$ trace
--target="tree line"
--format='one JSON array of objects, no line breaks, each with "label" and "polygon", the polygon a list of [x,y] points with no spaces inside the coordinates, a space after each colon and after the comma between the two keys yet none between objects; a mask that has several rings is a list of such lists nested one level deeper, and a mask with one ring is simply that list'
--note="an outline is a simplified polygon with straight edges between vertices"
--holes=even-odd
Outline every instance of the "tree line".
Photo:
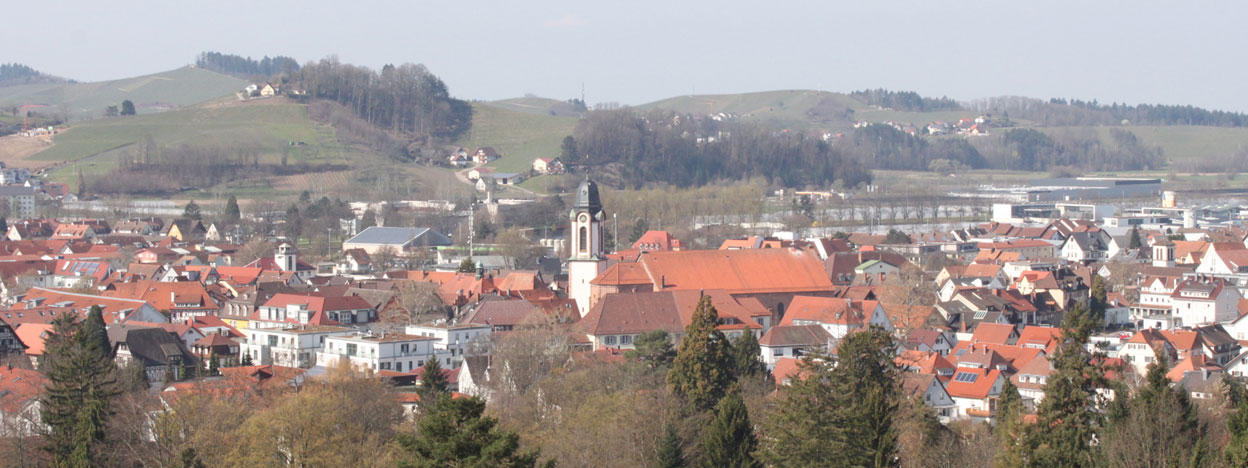
[{"label": "tree line", "polygon": [[1162,149],[1142,143],[1133,132],[1119,128],[1109,128],[1109,141],[1103,141],[1101,135],[1094,130],[1062,129],[1045,132],[1029,128],[1009,129],[998,135],[974,138],[923,138],[911,135],[885,124],[873,124],[854,130],[835,144],[837,149],[873,169],[904,170],[929,170],[941,172],[956,172],[962,169],[979,169],[988,168],[1012,170],[1043,171],[1059,168],[1096,171],[1158,169],[1166,163]]},{"label": "tree line", "polygon": [[974,101],[970,107],[977,111],[1032,121],[1043,126],[1118,126],[1127,123],[1137,125],[1189,125],[1239,127],[1248,125],[1248,114],[1206,109],[1189,105],[1171,105],[1149,104],[1131,105],[1116,103],[1105,105],[1094,100],[1090,101],[1056,98],[1046,100],[1015,96],[1002,96]]},{"label": "tree line", "polygon": [[744,180],[756,175],[764,177],[770,184],[793,187],[810,185],[825,186],[837,182],[849,187],[871,182],[870,170],[852,158],[848,158],[820,138],[796,132],[777,131],[755,123],[722,122],[684,117],[671,112],[657,110],[643,114],[633,109],[626,108],[591,111],[579,122],[571,139],[565,140],[562,158],[595,168],[604,174],[599,178],[618,186],[639,187],[652,181],[681,187],[700,186],[719,180]]},{"label": "tree line", "polygon": [[330,100],[345,106],[369,124],[406,136],[415,141],[429,143],[436,139],[452,139],[468,129],[471,124],[471,107],[467,102],[450,97],[445,83],[421,64],[385,65],[380,72],[365,67],[340,63],[334,56],[317,62],[304,65],[292,78],[311,97]]},{"label": "tree line", "polygon": [[207,188],[240,178],[259,176],[277,176],[347,169],[345,165],[298,163],[289,161],[289,153],[281,156],[280,162],[263,160],[261,148],[242,146],[196,146],[186,145],[170,146],[158,145],[150,137],[136,145],[123,156],[116,168],[88,180],[85,187],[79,186],[80,191],[98,194],[130,194],[165,195],[177,192],[189,187]]},{"label": "tree line", "polygon": [[292,75],[300,69],[300,65],[295,59],[285,56],[264,57],[258,60],[238,55],[209,51],[205,51],[198,55],[195,62],[197,67],[246,79],[259,76],[267,78],[279,75]]},{"label": "tree line", "polygon": [[948,110],[960,110],[964,107],[956,101],[947,97],[934,98],[924,97],[913,91],[895,91],[879,88],[850,92],[851,96],[861,99],[868,104],[902,111],[921,112]]},{"label": "tree line", "polygon": [[0,63],[0,86],[9,86],[22,84],[45,83],[59,83],[66,82],[65,79],[45,74],[29,66],[17,63]]}]

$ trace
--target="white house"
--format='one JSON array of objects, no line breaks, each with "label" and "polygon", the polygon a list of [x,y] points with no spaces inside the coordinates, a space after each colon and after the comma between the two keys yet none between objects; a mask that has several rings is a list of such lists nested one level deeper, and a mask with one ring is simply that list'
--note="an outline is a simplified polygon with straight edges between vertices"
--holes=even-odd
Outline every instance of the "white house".
[{"label": "white house", "polygon": [[799,358],[808,352],[817,349],[826,349],[834,338],[821,325],[783,325],[770,328],[759,341],[762,361],[767,364],[769,369],[774,369],[776,363],[779,359],[787,357]]},{"label": "white house", "polygon": [[433,337],[413,335],[402,333],[381,333],[366,332],[347,335],[327,336],[324,345],[318,354],[318,363],[324,366],[344,358],[359,369],[382,370],[392,370],[398,372],[410,372],[425,365],[428,360],[438,359],[443,367],[451,368],[451,358],[449,352],[435,349],[433,345],[437,340]]},{"label": "white house", "polygon": [[1086,264],[1108,259],[1109,244],[1102,230],[1094,232],[1073,232],[1062,244],[1059,251],[1061,258],[1073,263]]},{"label": "white house", "polygon": [[903,373],[902,388],[913,398],[918,398],[926,405],[932,408],[939,421],[946,423],[953,419],[957,410],[957,405],[937,376],[933,374],[913,373]]},{"label": "white house", "polygon": [[877,301],[864,301],[854,302],[847,299],[809,296],[794,296],[780,325],[819,325],[835,339],[839,339],[849,334],[851,330],[860,329],[872,325],[880,326],[891,333],[894,328],[883,308]]},{"label": "white house", "polygon": [[946,390],[953,399],[956,407],[956,417],[990,419],[995,412],[997,399],[1004,384],[1005,379],[1000,370],[968,367],[959,367],[950,381],[946,384]]},{"label": "white house", "polygon": [[488,351],[488,345],[492,332],[492,326],[485,324],[461,323],[463,324],[451,325],[444,324],[438,325],[408,325],[404,331],[409,335],[435,338],[432,347],[438,352],[445,352],[449,354],[450,360],[449,368],[459,367],[465,356],[470,353],[475,354],[483,354]]},{"label": "white house", "polygon": [[251,328],[247,330],[248,339],[240,345],[240,353],[250,355],[256,365],[267,365],[272,364],[289,367],[310,368],[318,365],[318,355],[328,338],[335,336],[343,336],[355,333],[353,329],[334,326],[301,326],[284,328]]},{"label": "white house", "polygon": [[1236,289],[1223,280],[1219,279],[1186,279],[1178,285],[1171,295],[1172,309],[1172,315],[1177,318],[1180,326],[1193,326],[1201,324],[1231,322],[1239,316],[1238,309],[1238,302],[1241,298]]}]

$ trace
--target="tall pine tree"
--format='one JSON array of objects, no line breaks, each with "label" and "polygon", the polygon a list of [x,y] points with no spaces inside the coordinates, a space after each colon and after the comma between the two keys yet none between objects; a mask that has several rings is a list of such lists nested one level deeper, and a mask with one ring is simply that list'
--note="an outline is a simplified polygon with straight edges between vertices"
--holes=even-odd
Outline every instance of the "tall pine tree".
[{"label": "tall pine tree", "polygon": [[994,435],[997,441],[997,449],[994,459],[994,466],[1002,468],[1012,468],[1024,466],[1023,448],[1019,445],[1023,435],[1024,424],[1022,420],[1025,410],[1018,388],[1007,378],[1000,395],[994,429]]},{"label": "tall pine tree", "polygon": [[1130,400],[1126,417],[1112,417],[1105,433],[1105,457],[1110,467],[1161,466],[1173,467],[1186,466],[1200,466],[1192,461],[1204,455],[1204,429],[1198,419],[1195,409],[1183,388],[1174,386],[1167,376],[1168,360],[1164,352],[1157,352],[1155,361],[1149,365],[1144,384]]},{"label": "tall pine tree", "polygon": [[[441,401],[419,419],[417,430],[414,434],[399,434],[398,441],[402,453],[397,464],[400,468],[469,468],[486,467],[509,468],[536,468],[539,455],[536,451],[524,452],[520,451],[518,434],[498,428],[496,419],[484,415],[485,402],[477,398],[452,399],[448,396],[443,396]],[[555,463],[551,461],[545,466],[553,468]]]},{"label": "tall pine tree", "polygon": [[43,367],[48,383],[42,400],[41,417],[47,428],[45,449],[51,455],[53,467],[85,467],[97,465],[106,454],[102,447],[106,437],[107,422],[113,413],[112,402],[121,393],[115,378],[115,368],[101,311],[98,307],[93,307],[84,322],[72,314],[62,315],[53,320],[53,333],[46,341]]},{"label": "tall pine tree", "polygon": [[237,223],[241,218],[241,211],[237,199],[233,194],[228,199],[224,211],[224,216],[223,220],[228,223]]},{"label": "tall pine tree", "polygon": [[702,444],[703,454],[700,465],[703,468],[761,468],[761,464],[753,457],[757,446],[757,440],[744,403],[738,391],[730,391],[715,407],[715,415],[705,431]]},{"label": "tall pine tree", "polygon": [[443,372],[439,360],[435,357],[431,357],[422,368],[422,374],[420,384],[417,391],[422,407],[427,407],[431,405],[437,404],[441,397],[450,393],[449,381]]},{"label": "tall pine tree", "polygon": [[791,386],[783,389],[777,407],[765,421],[760,456],[768,465],[791,467],[877,467],[892,466],[897,452],[897,422],[900,400],[899,376],[892,357],[895,344],[887,332],[877,326],[864,331],[846,336],[837,347],[837,357],[815,354],[808,355],[800,366],[802,378],[793,380]]},{"label": "tall pine tree", "polygon": [[1229,434],[1229,440],[1224,450],[1224,457],[1228,465],[1234,467],[1243,467],[1248,466],[1248,392],[1243,383],[1226,378],[1224,381],[1228,402],[1231,407],[1227,417],[1227,427]]},{"label": "tall pine tree", "polygon": [[1078,305],[1068,311],[1062,322],[1061,342],[1052,359],[1054,370],[1047,379],[1044,389],[1045,397],[1037,409],[1037,423],[1029,427],[1024,440],[1031,464],[1035,466],[1060,467],[1092,466],[1099,460],[1098,435],[1103,427],[1104,417],[1098,408],[1103,403],[1097,392],[1098,386],[1105,384],[1104,373],[1094,362],[1093,357],[1086,347],[1094,325],[1087,308]]},{"label": "tall pine tree", "polygon": [[736,381],[732,343],[717,329],[718,315],[709,296],[703,296],[694,312],[691,322],[686,328],[686,332],[667,378],[667,382],[677,394],[695,411],[703,411],[711,409],[726,394],[728,389]]},{"label": "tall pine tree", "polygon": [[739,377],[763,375],[767,370],[766,366],[761,359],[761,348],[757,339],[751,330],[746,329],[738,339],[734,342],[734,360],[736,364],[736,372]]},{"label": "tall pine tree", "polygon": [[653,466],[656,468],[687,468],[687,463],[684,457],[682,446],[682,442],[674,426],[675,425],[669,424],[666,429],[666,434],[660,446]]}]

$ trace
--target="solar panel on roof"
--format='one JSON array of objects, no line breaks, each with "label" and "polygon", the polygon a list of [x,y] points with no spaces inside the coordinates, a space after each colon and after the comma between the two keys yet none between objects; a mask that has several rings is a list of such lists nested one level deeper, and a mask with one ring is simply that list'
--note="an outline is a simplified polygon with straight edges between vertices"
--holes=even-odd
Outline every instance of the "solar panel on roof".
[{"label": "solar panel on roof", "polygon": [[969,373],[963,372],[964,373],[959,373],[955,376],[954,380],[958,382],[974,383],[978,379],[978,374],[973,373]]}]

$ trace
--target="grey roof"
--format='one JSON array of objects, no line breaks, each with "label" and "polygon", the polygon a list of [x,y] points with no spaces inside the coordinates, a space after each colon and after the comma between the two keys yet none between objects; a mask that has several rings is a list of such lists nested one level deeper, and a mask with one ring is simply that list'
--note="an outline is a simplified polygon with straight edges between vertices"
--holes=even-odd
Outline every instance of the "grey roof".
[{"label": "grey roof", "polygon": [[587,176],[578,188],[577,200],[574,206],[575,209],[587,209],[592,215],[602,211],[602,204],[600,200],[597,184]]},{"label": "grey roof", "polygon": [[345,242],[359,244],[414,245],[435,246],[447,246],[452,244],[451,240],[444,235],[427,228],[405,227],[380,227],[374,226],[366,229]]},{"label": "grey roof", "polygon": [[35,190],[31,188],[19,186],[0,186],[0,196],[32,196],[36,194]]},{"label": "grey roof", "polygon": [[488,176],[498,179],[510,178],[514,178],[516,176],[520,173],[493,173]]}]

